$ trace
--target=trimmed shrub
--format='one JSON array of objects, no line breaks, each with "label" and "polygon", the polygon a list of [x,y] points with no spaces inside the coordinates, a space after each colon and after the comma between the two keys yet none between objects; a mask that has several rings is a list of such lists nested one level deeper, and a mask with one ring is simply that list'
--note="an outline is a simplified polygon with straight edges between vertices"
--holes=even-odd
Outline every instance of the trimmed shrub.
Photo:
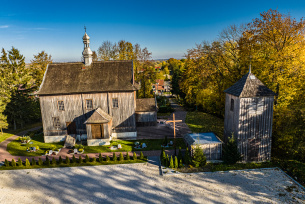
[{"label": "trimmed shrub", "polygon": [[169,168],[174,168],[174,164],[173,157],[171,155]]},{"label": "trimmed shrub", "polygon": [[9,167],[9,163],[7,159],[5,159],[5,166],[8,167]]},{"label": "trimmed shrub", "polygon": [[133,154],[133,160],[136,161],[137,160],[137,156],[135,152]]},{"label": "trimmed shrub", "polygon": [[191,160],[190,153],[188,149],[188,146],[186,149],[184,161],[187,166],[190,164]]},{"label": "trimmed shrub", "polygon": [[141,150],[140,155],[140,159],[143,160],[144,160],[144,156]]},{"label": "trimmed shrub", "polygon": [[85,158],[85,163],[89,163],[90,161],[89,156],[87,154]]},{"label": "trimmed shrub", "polygon": [[39,166],[42,166],[43,164],[43,162],[41,158],[39,158],[38,163]]},{"label": "trimmed shrub", "polygon": [[166,155],[166,160],[165,164],[166,162],[166,167],[169,167],[170,159],[169,161],[169,157],[170,156]]},{"label": "trimmed shrub", "polygon": [[17,162],[18,166],[23,166],[22,162],[23,161],[19,158]]},{"label": "trimmed shrub", "polygon": [[46,156],[45,164],[48,166],[50,165],[50,161],[48,157]]},{"label": "trimmed shrub", "polygon": [[232,135],[228,141],[224,146],[223,144],[223,160],[225,164],[235,164],[242,159],[242,157],[238,150],[238,147],[236,141],[234,140],[233,133]]},{"label": "trimmed shrub", "polygon": [[113,159],[113,161],[117,161],[117,158],[115,153],[113,153],[112,161]]},{"label": "trimmed shrub", "polygon": [[28,159],[26,157],[25,166],[28,167],[30,166],[30,163]]},{"label": "trimmed shrub", "polygon": [[199,145],[196,145],[196,147],[194,151],[193,156],[192,162],[195,166],[195,167],[199,168],[197,167],[202,167],[206,165],[206,158],[204,154],[202,149],[201,149]]},{"label": "trimmed shrub", "polygon": [[183,167],[183,163],[182,158],[179,162],[179,168],[182,168]]},{"label": "trimmed shrub", "polygon": [[179,147],[178,156],[178,160],[179,162],[182,158],[183,161],[183,156],[181,151],[181,147]]},{"label": "trimmed shrub", "polygon": [[96,157],[93,157],[92,160],[93,163],[96,163]]},{"label": "trimmed shrub", "polygon": [[129,161],[130,161],[130,157],[128,151],[126,155],[126,160]]},{"label": "trimmed shrub", "polygon": [[55,166],[56,164],[56,160],[53,156],[52,161],[52,165]]},{"label": "trimmed shrub", "polygon": [[174,167],[177,168],[178,168],[178,160],[177,156],[175,156]]},{"label": "trimmed shrub", "polygon": [[36,162],[34,158],[32,158],[32,160],[31,165],[34,166],[36,165]]},{"label": "trimmed shrub", "polygon": [[76,162],[76,158],[74,154],[72,158],[72,163],[75,164]]},{"label": "trimmed shrub", "polygon": [[102,162],[103,160],[101,153],[99,153],[99,162]]},{"label": "trimmed shrub", "polygon": [[123,161],[124,159],[123,154],[121,152],[119,156],[119,161]]},{"label": "trimmed shrub", "polygon": [[65,163],[69,165],[70,163],[70,158],[69,160],[68,156],[66,156]]},{"label": "trimmed shrub", "polygon": [[60,155],[59,158],[58,163],[61,164],[63,163],[62,157]]},{"label": "trimmed shrub", "polygon": [[79,157],[78,163],[79,162],[80,165],[83,161],[81,155]]},{"label": "trimmed shrub", "polygon": [[16,163],[14,159],[12,159],[11,163],[12,167],[16,167]]},{"label": "trimmed shrub", "polygon": [[110,160],[109,156],[106,156],[106,162],[109,162]]}]

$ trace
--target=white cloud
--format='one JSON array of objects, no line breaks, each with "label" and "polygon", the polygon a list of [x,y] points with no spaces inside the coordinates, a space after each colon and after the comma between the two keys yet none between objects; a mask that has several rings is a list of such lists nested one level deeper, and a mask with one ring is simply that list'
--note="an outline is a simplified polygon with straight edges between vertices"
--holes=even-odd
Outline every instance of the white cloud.
[{"label": "white cloud", "polygon": [[3,28],[8,28],[10,26],[6,25],[2,25],[1,27],[0,25],[0,29]]}]

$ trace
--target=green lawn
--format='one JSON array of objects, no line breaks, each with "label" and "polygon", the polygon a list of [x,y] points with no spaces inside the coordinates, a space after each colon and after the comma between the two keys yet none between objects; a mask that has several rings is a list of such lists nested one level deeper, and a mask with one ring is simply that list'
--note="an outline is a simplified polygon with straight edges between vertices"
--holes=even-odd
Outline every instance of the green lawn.
[{"label": "green lawn", "polygon": [[8,138],[18,133],[26,130],[29,129],[40,126],[42,126],[42,124],[40,121],[39,123],[29,124],[31,125],[26,125],[24,128],[15,130],[4,130],[2,135],[0,132],[0,143],[7,139]]},{"label": "green lawn", "polygon": [[224,124],[224,120],[215,116],[202,112],[195,111],[193,112],[188,112],[186,118],[186,123],[191,130],[191,131],[195,133],[204,132],[214,132],[219,138],[223,140]]},{"label": "green lawn", "polygon": [[[9,143],[7,147],[7,151],[12,155],[17,156],[40,156],[44,154],[45,154],[46,151],[51,149],[54,145],[55,148],[62,148],[64,144],[64,142],[56,143],[44,143],[43,137],[43,133],[40,134],[35,136],[33,136],[31,141],[29,142],[33,142],[33,144],[29,144],[29,143],[24,145],[20,143],[21,142],[17,139]],[[25,150],[29,147],[33,147],[34,145],[34,147],[39,146],[39,150],[35,152],[28,152]]]},{"label": "green lawn", "polygon": [[[84,149],[85,153],[90,153],[109,152],[122,152],[141,151],[160,150],[161,150],[161,146],[164,140],[162,139],[147,139],[145,140],[117,140],[111,141],[111,145],[97,146],[85,146]],[[177,148],[180,147],[185,150],[186,146],[183,139],[181,138],[177,138],[176,140],[177,144]],[[134,147],[134,143],[138,141],[141,144],[146,142],[147,148],[143,149],[135,149]],[[117,144],[122,144],[122,149],[114,150],[110,150],[109,147],[113,145],[119,145]],[[171,148],[165,148],[168,149],[173,149],[173,147],[169,147]],[[168,139],[168,141],[172,140],[174,139]]]}]

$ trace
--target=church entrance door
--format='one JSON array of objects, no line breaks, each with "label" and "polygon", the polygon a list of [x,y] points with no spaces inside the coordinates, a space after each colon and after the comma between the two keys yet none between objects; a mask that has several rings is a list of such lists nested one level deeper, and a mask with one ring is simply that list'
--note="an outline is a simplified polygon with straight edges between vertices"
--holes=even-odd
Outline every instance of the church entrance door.
[{"label": "church entrance door", "polygon": [[67,133],[68,135],[75,134],[76,134],[76,126],[75,122],[66,122],[67,129]]},{"label": "church entrance door", "polygon": [[99,139],[104,138],[103,129],[103,124],[91,124],[92,139]]}]

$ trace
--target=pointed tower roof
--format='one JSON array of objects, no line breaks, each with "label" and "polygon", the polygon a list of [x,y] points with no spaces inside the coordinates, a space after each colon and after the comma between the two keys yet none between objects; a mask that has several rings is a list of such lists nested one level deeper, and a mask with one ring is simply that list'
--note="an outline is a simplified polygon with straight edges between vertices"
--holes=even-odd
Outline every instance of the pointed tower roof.
[{"label": "pointed tower roof", "polygon": [[85,124],[103,123],[107,123],[111,121],[112,119],[112,117],[101,109],[102,108],[97,108],[94,112],[87,120],[86,122],[85,120]]},{"label": "pointed tower roof", "polygon": [[276,94],[262,83],[252,72],[251,74],[251,68],[248,73],[245,75],[238,81],[232,86],[224,91],[226,93],[239,97],[243,98],[250,97],[269,96],[275,96]]},{"label": "pointed tower roof", "polygon": [[83,37],[83,40],[89,40],[90,38],[87,34],[86,32]]}]

